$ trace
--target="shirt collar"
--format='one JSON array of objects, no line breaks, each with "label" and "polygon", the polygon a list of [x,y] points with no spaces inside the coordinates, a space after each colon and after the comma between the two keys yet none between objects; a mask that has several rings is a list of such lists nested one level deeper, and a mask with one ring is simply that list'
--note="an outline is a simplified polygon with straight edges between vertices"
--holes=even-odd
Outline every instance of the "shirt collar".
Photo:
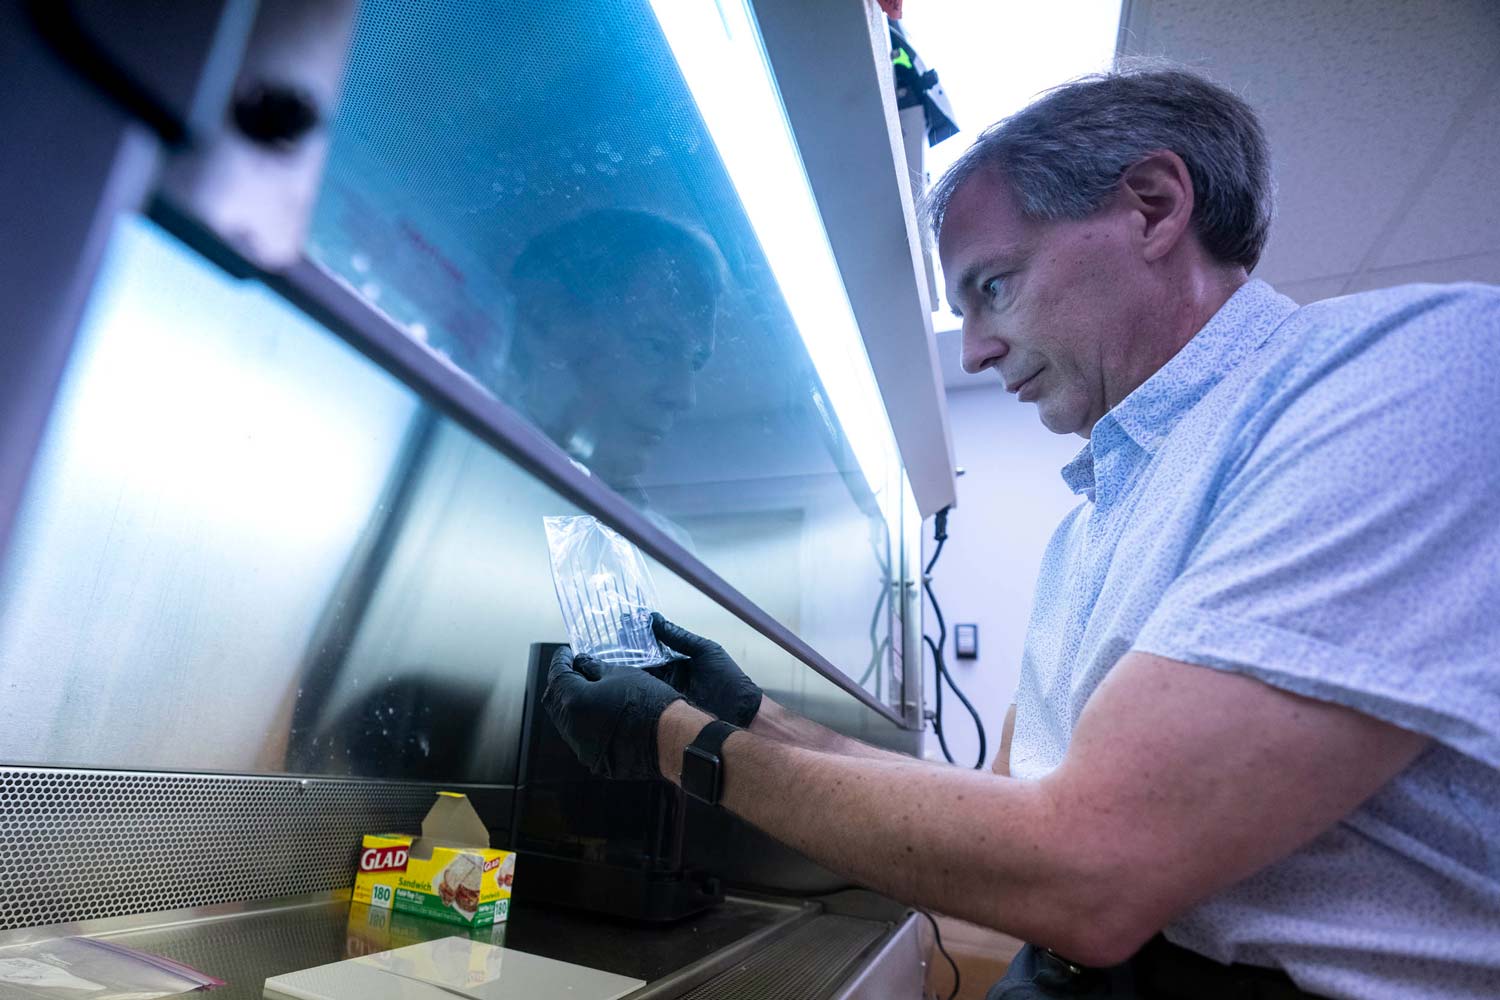
[{"label": "shirt collar", "polygon": [[1072,492],[1095,498],[1095,450],[1108,450],[1108,443],[1121,432],[1148,454],[1152,454],[1182,418],[1241,361],[1258,349],[1297,307],[1296,303],[1257,278],[1240,287],[1195,335],[1172,358],[1097,422],[1086,445],[1062,470],[1062,477]]},{"label": "shirt collar", "polygon": [[1089,441],[1061,470],[1062,479],[1074,495],[1085,495],[1090,502],[1094,500],[1095,483],[1092,441]]}]

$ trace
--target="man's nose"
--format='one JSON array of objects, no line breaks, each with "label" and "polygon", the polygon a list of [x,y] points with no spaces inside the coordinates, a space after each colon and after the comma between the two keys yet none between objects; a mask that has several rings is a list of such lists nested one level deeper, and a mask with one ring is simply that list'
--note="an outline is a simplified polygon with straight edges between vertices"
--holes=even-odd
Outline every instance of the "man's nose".
[{"label": "man's nose", "polygon": [[678,369],[671,365],[671,370],[664,372],[662,377],[658,382],[654,395],[658,405],[674,413],[684,412],[693,408],[696,404],[695,376],[690,368]]},{"label": "man's nose", "polygon": [[986,331],[977,323],[965,317],[962,329],[961,367],[969,374],[977,374],[997,363],[1008,352],[1008,347],[1002,339]]}]

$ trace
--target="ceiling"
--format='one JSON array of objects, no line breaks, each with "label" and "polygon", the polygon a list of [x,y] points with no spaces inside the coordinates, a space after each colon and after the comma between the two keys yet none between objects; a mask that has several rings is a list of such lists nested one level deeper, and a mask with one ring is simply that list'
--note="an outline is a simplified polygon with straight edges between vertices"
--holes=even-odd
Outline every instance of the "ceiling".
[{"label": "ceiling", "polygon": [[[1125,0],[1121,23],[1121,52],[1163,58],[1201,70],[1244,96],[1261,114],[1271,142],[1278,193],[1277,220],[1257,274],[1301,302],[1403,283],[1470,280],[1500,283],[1500,4],[1493,0],[1266,0],[1250,5],[1224,0]],[[968,376],[960,370],[958,331],[940,329],[937,338],[945,385],[951,390],[995,383],[992,375]]]}]

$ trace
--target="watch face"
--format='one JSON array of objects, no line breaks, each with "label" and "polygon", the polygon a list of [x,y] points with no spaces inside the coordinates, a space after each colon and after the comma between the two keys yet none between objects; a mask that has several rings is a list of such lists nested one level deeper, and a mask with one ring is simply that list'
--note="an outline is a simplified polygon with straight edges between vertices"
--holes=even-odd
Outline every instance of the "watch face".
[{"label": "watch face", "polygon": [[719,799],[720,757],[694,746],[688,746],[684,752],[683,763],[682,786],[686,793],[709,804],[717,804]]}]

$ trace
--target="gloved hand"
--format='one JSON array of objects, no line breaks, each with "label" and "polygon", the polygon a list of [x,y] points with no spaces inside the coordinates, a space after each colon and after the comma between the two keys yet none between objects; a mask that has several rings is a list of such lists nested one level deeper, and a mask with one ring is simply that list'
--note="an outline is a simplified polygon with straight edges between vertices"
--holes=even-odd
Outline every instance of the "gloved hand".
[{"label": "gloved hand", "polygon": [[596,776],[632,780],[660,778],[656,732],[659,719],[668,705],[684,697],[661,680],[637,668],[609,665],[589,656],[574,657],[570,647],[562,646],[554,653],[542,702],[545,711],[580,762]]},{"label": "gloved hand", "polygon": [[675,660],[651,670],[697,707],[741,728],[748,727],[759,709],[763,695],[762,690],[750,680],[719,644],[687,631],[668,621],[660,613],[653,612],[651,619],[653,631],[657,639],[671,649],[685,655],[687,659]]}]

